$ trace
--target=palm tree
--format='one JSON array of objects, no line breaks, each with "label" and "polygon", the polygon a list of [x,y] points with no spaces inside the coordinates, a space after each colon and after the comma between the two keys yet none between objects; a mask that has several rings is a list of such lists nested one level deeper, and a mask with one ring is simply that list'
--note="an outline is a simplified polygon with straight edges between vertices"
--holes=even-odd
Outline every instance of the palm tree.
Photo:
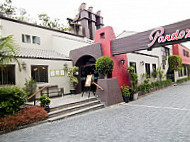
[{"label": "palm tree", "polygon": [[0,38],[0,67],[4,64],[14,61],[16,61],[19,67],[19,70],[21,70],[20,64],[16,57],[15,46],[13,41],[13,37],[12,35],[8,35],[10,36]]}]

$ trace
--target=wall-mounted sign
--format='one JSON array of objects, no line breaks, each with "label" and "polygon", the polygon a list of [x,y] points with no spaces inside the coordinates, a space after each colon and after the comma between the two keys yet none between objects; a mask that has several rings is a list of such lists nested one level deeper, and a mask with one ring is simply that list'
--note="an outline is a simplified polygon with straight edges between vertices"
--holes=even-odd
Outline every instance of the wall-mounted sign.
[{"label": "wall-mounted sign", "polygon": [[159,43],[164,43],[168,41],[168,42],[173,41],[177,41],[177,40],[190,38],[190,29],[182,30],[177,29],[174,33],[170,34],[168,34],[164,35],[165,31],[163,27],[160,27],[152,31],[149,37],[149,38],[151,42],[151,43],[148,44],[148,47],[150,47],[154,45],[156,41]]},{"label": "wall-mounted sign", "polygon": [[50,76],[53,77],[55,76],[55,70],[50,70]]},{"label": "wall-mounted sign", "polygon": [[60,76],[64,76],[64,70],[60,70]]},{"label": "wall-mounted sign", "polygon": [[58,76],[60,75],[60,71],[59,70],[55,70],[55,75]]}]

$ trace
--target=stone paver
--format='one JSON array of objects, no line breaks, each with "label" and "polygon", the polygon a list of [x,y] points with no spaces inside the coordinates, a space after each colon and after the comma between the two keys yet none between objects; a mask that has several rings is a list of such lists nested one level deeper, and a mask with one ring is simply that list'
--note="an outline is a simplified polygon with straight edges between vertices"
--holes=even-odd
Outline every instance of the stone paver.
[{"label": "stone paver", "polygon": [[16,131],[11,132],[6,134],[0,135],[0,142],[127,142],[190,142],[190,81],[180,85],[167,88],[163,89],[148,96],[142,98],[136,101],[126,104],[124,103],[103,109],[88,113],[82,115],[51,123],[46,123],[36,126]]}]

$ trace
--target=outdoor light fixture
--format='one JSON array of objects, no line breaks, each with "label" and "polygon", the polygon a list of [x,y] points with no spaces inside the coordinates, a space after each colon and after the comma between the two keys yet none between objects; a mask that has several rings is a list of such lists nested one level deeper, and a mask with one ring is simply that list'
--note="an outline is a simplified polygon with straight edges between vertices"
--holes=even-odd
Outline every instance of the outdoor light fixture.
[{"label": "outdoor light fixture", "polygon": [[66,67],[69,65],[66,63],[63,65]]},{"label": "outdoor light fixture", "polygon": [[125,64],[125,60],[123,59],[121,59],[120,62],[124,65]]},{"label": "outdoor light fixture", "polygon": [[21,62],[23,63],[21,64],[23,69],[26,69],[26,63],[25,62]]},{"label": "outdoor light fixture", "polygon": [[140,64],[143,65],[144,65],[144,61],[141,61]]}]

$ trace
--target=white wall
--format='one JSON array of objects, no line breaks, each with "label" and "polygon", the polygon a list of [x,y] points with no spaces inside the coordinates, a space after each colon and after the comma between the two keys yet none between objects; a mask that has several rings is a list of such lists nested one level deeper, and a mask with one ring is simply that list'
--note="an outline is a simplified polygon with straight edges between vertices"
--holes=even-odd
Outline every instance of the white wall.
[{"label": "white wall", "polygon": [[[0,23],[2,27],[1,31],[1,35],[3,36],[14,35],[14,39],[16,44],[20,47],[38,49],[55,50],[59,52],[68,56],[70,50],[78,48],[83,46],[88,45],[93,43],[92,41],[84,37],[79,37],[63,33],[45,29],[33,26],[22,24],[6,20],[2,19],[0,19]],[[23,43],[22,40],[22,34],[26,34],[32,36],[36,36],[40,37],[40,45],[31,43]]]},{"label": "white wall", "polygon": [[70,93],[70,80],[68,76],[67,78],[67,74],[66,71],[64,76],[57,76],[51,77],[50,74],[50,70],[59,70],[63,69],[65,63],[67,63],[68,66],[72,66],[72,62],[70,61],[54,60],[50,60],[32,59],[19,59],[19,63],[20,61],[21,65],[24,61],[26,64],[26,69],[22,69],[22,71],[20,72],[17,64],[13,63],[8,63],[11,64],[15,64],[16,68],[15,69],[16,75],[15,73],[16,86],[23,87],[24,87],[25,79],[27,79],[31,78],[31,65],[47,65],[48,67],[48,83],[43,83],[41,82],[37,83],[38,88],[39,86],[54,85],[58,85],[58,88],[60,88],[64,87],[64,93],[66,94]]},{"label": "white wall", "polygon": [[[153,71],[152,66],[152,64],[156,64],[157,68],[159,64],[159,60],[158,58],[142,55],[132,53],[128,53],[127,56],[128,62],[128,66],[131,64],[129,64],[130,62],[134,62],[136,63],[136,67],[138,76],[139,84],[143,83],[143,81],[142,74],[146,72],[145,67],[145,63],[149,63],[150,65],[150,73]],[[144,63],[144,65],[143,65],[139,62],[143,61]],[[152,80],[153,82],[153,77]]]}]

